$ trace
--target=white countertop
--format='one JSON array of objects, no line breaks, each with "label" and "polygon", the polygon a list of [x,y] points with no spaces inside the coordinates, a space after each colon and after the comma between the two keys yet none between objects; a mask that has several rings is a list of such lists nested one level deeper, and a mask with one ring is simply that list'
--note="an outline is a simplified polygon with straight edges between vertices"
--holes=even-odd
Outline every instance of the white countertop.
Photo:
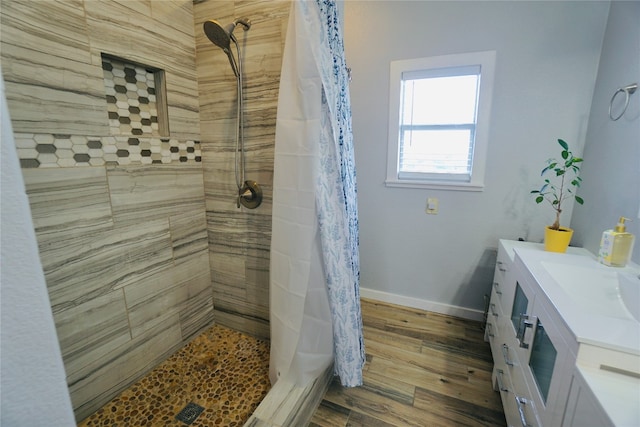
[{"label": "white countertop", "polygon": [[[516,248],[521,249],[528,249],[534,251],[545,253],[549,253],[544,250],[544,245],[541,243],[530,242],[501,239],[500,242],[503,246],[512,261],[514,261]],[[574,254],[594,257],[589,251],[583,248],[569,246],[567,249],[567,254]]]},{"label": "white countertop", "polygon": [[593,254],[583,249],[577,252],[561,254],[528,248],[515,247],[516,256],[520,258],[565,322],[579,343],[583,343],[629,353],[640,356],[640,323],[622,310],[616,313],[608,307],[609,302],[614,303],[615,296],[609,296],[598,292],[588,293],[578,297],[583,301],[578,301],[575,296],[570,296],[556,281],[546,268],[544,264],[567,264],[583,269],[593,269],[594,274],[609,275],[624,272],[640,274],[640,269],[633,265],[623,268],[608,267],[599,263]]}]

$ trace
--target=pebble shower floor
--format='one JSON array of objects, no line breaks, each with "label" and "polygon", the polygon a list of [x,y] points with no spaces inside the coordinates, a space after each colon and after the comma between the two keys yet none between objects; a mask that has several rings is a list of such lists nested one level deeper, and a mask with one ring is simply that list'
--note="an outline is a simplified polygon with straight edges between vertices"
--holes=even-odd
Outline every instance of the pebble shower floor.
[{"label": "pebble shower floor", "polygon": [[206,330],[176,353],[95,413],[80,423],[78,427],[109,426],[174,426],[178,427],[189,425],[196,427],[213,426],[242,426],[257,407],[270,388],[268,375],[269,353],[269,343],[227,328],[216,325]]}]

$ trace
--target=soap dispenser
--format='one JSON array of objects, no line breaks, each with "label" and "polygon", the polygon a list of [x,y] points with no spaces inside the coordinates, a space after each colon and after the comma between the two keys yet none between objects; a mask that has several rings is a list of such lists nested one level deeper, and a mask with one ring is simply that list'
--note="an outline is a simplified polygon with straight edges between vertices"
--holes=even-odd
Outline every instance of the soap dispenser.
[{"label": "soap dispenser", "polygon": [[627,264],[631,257],[635,239],[634,235],[626,231],[625,221],[630,219],[621,216],[615,228],[616,229],[603,231],[598,257],[600,262],[608,266],[623,267]]}]

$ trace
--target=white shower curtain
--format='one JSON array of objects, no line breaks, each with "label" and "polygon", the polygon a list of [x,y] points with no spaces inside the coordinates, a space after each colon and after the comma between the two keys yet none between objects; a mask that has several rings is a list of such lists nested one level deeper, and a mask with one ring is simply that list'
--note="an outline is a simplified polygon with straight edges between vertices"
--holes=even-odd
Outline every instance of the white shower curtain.
[{"label": "white shower curtain", "polygon": [[271,329],[270,375],[273,383],[283,378],[301,385],[318,376],[334,361],[334,369],[344,386],[361,386],[364,351],[359,293],[358,229],[355,176],[347,73],[341,32],[335,0],[297,1],[292,3],[286,39],[280,87],[276,131],[270,279]]}]

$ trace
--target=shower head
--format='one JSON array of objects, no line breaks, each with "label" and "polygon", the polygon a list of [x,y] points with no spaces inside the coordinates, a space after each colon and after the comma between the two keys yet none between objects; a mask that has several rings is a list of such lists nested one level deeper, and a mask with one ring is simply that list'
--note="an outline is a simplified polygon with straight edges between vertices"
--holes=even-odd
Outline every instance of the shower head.
[{"label": "shower head", "polygon": [[231,32],[226,29],[218,22],[214,20],[209,20],[204,23],[203,27],[206,35],[212,43],[226,51],[230,49],[230,44],[231,40],[230,38]]},{"label": "shower head", "polygon": [[204,31],[209,40],[224,51],[228,57],[235,76],[239,77],[238,67],[231,51],[230,44],[232,40],[238,46],[233,32],[238,24],[242,25],[244,30],[246,31],[250,29],[251,23],[249,19],[245,18],[236,18],[232,23],[224,27],[217,20],[208,20],[203,25]]}]

